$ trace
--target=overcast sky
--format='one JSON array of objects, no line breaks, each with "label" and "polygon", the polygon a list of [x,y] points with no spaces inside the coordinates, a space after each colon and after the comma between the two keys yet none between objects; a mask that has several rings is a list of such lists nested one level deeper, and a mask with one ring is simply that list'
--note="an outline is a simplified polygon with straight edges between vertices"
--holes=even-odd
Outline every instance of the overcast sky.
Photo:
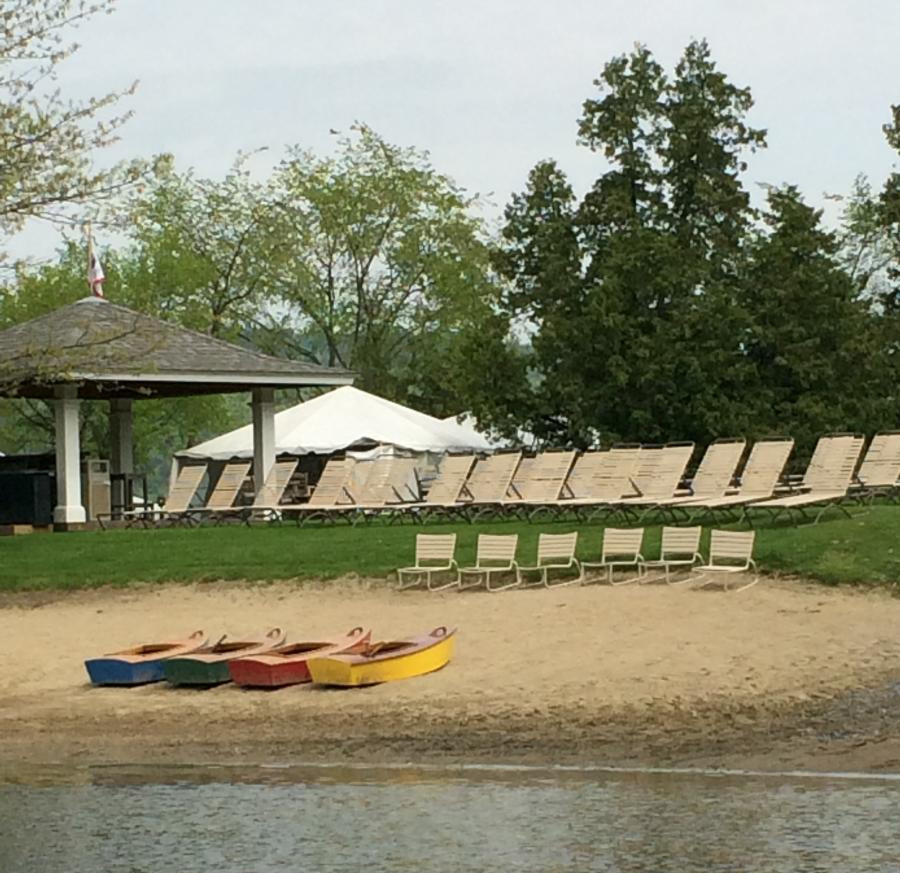
[{"label": "overcast sky", "polygon": [[[276,158],[284,144],[297,143],[324,153],[335,145],[328,129],[346,130],[354,120],[364,121],[391,142],[430,150],[434,165],[471,192],[492,193],[486,215],[495,216],[538,160],[555,157],[581,192],[604,170],[601,159],[574,143],[581,102],[596,91],[591,83],[607,60],[643,42],[669,70],[691,38],[707,38],[718,65],[736,85],[750,85],[755,99],[751,122],[768,130],[769,148],[750,160],[749,182],[796,183],[811,202],[837,212],[822,194],[847,192],[856,174],[865,172],[878,186],[898,161],[880,132],[893,103],[900,103],[899,0],[745,0],[741,4],[716,0],[479,0],[123,0],[115,14],[92,19],[77,35],[83,49],[61,68],[60,85],[68,95],[91,95],[141,81],[129,104],[136,112],[110,156],[121,158],[171,151],[182,169],[192,166],[205,175],[222,174],[238,151],[270,145]],[[10,248],[18,256],[45,256],[53,250],[54,232],[28,232]]]}]

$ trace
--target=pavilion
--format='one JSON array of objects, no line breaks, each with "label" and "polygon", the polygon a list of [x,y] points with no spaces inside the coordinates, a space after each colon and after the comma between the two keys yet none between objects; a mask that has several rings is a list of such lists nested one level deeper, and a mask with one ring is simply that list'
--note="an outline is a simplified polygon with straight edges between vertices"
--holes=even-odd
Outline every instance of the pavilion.
[{"label": "pavilion", "polygon": [[82,399],[109,401],[111,473],[133,473],[132,405],[134,400],[227,393],[250,392],[252,397],[253,459],[254,488],[258,491],[275,461],[274,392],[276,388],[349,385],[354,377],[349,371],[274,357],[218,339],[92,296],[0,332],[0,396],[46,399],[55,409],[56,499],[53,522],[62,526],[81,524],[87,519],[81,496],[79,404]]}]

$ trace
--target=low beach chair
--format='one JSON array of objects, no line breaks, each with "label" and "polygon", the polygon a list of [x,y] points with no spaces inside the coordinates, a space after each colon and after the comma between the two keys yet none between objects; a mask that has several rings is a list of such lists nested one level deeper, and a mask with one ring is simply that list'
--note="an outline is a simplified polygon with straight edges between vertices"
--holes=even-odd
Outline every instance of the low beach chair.
[{"label": "low beach chair", "polygon": [[841,434],[823,437],[810,463],[799,487],[800,491],[776,498],[752,503],[744,508],[744,516],[750,524],[755,516],[769,514],[772,522],[782,515],[794,516],[799,520],[809,520],[811,513],[816,512],[811,523],[816,524],[828,508],[837,507],[849,518],[850,513],[843,504],[850,495],[851,484],[865,440],[861,435]]},{"label": "low beach chair", "polygon": [[[499,591],[514,587],[520,584],[516,559],[518,534],[500,535],[478,534],[475,566],[460,568],[458,572],[458,582],[460,590],[481,586],[483,582],[488,591]],[[513,580],[504,584],[492,586],[492,575],[512,574]],[[466,576],[471,576],[473,581],[465,582]]]},{"label": "low beach chair", "polygon": [[[644,558],[641,552],[645,528],[639,528],[606,528],[603,532],[600,562],[592,562],[582,561],[582,567],[586,577],[588,569],[602,569],[606,571],[607,583],[614,585],[628,584],[639,579]],[[637,576],[614,582],[614,570],[619,567],[633,567],[637,572]]]},{"label": "low beach chair", "polygon": [[[398,569],[399,591],[418,586],[424,578],[427,589],[433,592],[459,585],[458,565],[455,559],[456,534],[416,534],[415,566]],[[432,575],[447,572],[454,574],[450,580],[438,585],[432,584]],[[404,581],[404,576],[408,577],[408,581]]]},{"label": "low beach chair", "polygon": [[648,574],[652,571],[661,571],[667,584],[680,584],[690,580],[690,576],[678,582],[672,582],[671,575],[673,571],[689,570],[703,560],[699,553],[702,530],[701,526],[683,527],[664,526],[662,530],[662,534],[659,558],[640,562],[640,571],[643,577],[641,581],[650,581]]},{"label": "low beach chair", "polygon": [[[522,574],[540,573],[538,581],[548,588],[580,583],[583,578],[583,571],[580,563],[575,556],[578,536],[577,532],[565,534],[539,534],[536,565],[530,566],[518,566],[519,585],[526,584]],[[551,570],[574,570],[578,572],[575,577],[565,576],[557,581],[551,582],[548,575]]]},{"label": "low beach chair", "polygon": [[[719,581],[725,590],[740,591],[750,587],[758,582],[758,574],[752,555],[755,539],[755,531],[743,532],[711,530],[709,563],[694,567],[692,571],[706,577],[697,587],[705,587]],[[753,572],[751,580],[735,587],[729,586],[725,580],[734,574]]]}]

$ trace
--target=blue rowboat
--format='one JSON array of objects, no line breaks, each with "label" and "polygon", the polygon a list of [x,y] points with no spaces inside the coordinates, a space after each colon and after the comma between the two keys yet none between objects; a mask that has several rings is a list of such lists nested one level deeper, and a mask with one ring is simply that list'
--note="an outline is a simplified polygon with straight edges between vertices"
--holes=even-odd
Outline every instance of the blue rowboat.
[{"label": "blue rowboat", "polygon": [[121,651],[86,660],[85,665],[92,685],[105,685],[132,686],[160,681],[164,678],[163,663],[166,659],[192,653],[207,644],[206,636],[202,630],[197,630],[186,639],[179,641],[142,644]]}]

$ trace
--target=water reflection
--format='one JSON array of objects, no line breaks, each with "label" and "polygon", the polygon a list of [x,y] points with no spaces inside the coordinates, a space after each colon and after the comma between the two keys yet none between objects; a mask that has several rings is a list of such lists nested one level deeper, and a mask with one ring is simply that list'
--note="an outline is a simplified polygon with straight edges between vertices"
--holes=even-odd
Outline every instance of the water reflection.
[{"label": "water reflection", "polygon": [[0,872],[74,873],[155,871],[175,863],[184,871],[215,868],[218,873],[302,869],[329,871],[364,865],[374,870],[483,871],[747,871],[879,871],[893,869],[900,852],[894,812],[900,796],[900,782],[662,774],[330,768],[196,768],[144,769],[115,767],[41,773],[0,784]]}]

